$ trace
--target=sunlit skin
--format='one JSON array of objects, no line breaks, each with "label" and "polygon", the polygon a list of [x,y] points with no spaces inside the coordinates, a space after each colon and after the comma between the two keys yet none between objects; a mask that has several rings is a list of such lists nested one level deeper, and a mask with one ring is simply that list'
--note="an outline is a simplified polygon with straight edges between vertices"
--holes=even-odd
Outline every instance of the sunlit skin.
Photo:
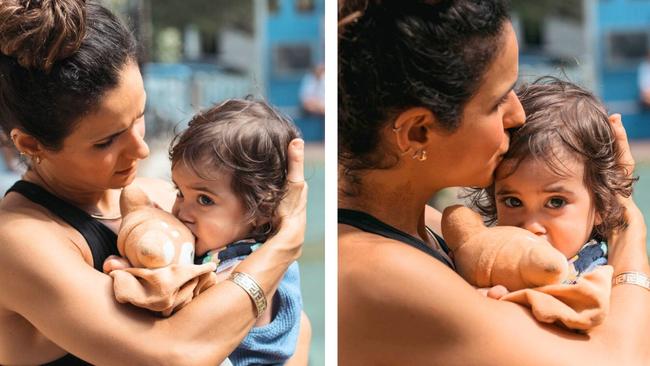
[{"label": "sunlit skin", "polygon": [[196,255],[203,255],[208,251],[222,248],[235,241],[247,238],[252,229],[252,225],[246,218],[246,210],[241,199],[234,193],[231,187],[231,174],[227,172],[212,175],[215,179],[207,180],[200,177],[183,163],[179,162],[172,168],[172,179],[177,188],[177,196],[172,211],[192,232],[196,238]]},{"label": "sunlit skin", "polygon": [[[247,218],[247,213],[242,201],[231,188],[232,173],[221,171],[214,172],[209,180],[201,178],[183,162],[179,162],[172,168],[172,179],[177,189],[176,200],[172,209],[172,213],[191,230],[196,239],[195,253],[200,256],[211,250],[218,250],[235,241],[249,238],[253,227],[251,223]],[[272,319],[272,301],[269,301],[267,310],[256,322],[255,326],[261,326],[270,323]],[[217,274],[219,281],[226,279],[234,267]]]},{"label": "sunlit skin", "polygon": [[[61,150],[51,150],[38,143],[29,143],[34,141],[17,130],[12,131],[12,135],[20,150],[31,156],[39,156],[40,163],[32,163],[33,169],[26,174],[45,186],[56,195],[76,204],[87,212],[109,216],[119,215],[119,206],[110,203],[115,195],[119,195],[118,189],[132,183],[136,176],[138,161],[149,156],[149,149],[144,140],[145,131],[144,110],[146,102],[146,95],[138,66],[134,63],[128,63],[120,74],[120,78],[117,86],[107,91],[100,101],[98,107],[79,121],[70,135],[65,138]],[[106,191],[112,189],[116,191]]]},{"label": "sunlit skin", "polygon": [[[385,145],[390,145],[400,157],[400,164],[391,169],[372,169],[362,172],[363,188],[357,197],[339,196],[339,206],[368,212],[377,218],[405,232],[429,241],[424,228],[423,208],[433,195],[443,188],[461,186],[486,186],[492,183],[494,171],[509,147],[508,129],[520,126],[525,122],[525,113],[513,89],[518,77],[518,45],[511,23],[505,23],[499,48],[492,63],[488,67],[479,88],[463,108],[459,127],[452,132],[445,130],[427,108],[417,107],[406,110],[382,131]],[[423,161],[411,158],[416,149],[427,150],[428,158]],[[347,182],[340,179],[338,187],[345,187]],[[434,228],[439,228],[439,222],[430,224]]]},{"label": "sunlit skin", "polygon": [[509,136],[506,130],[522,125],[525,120],[524,110],[513,90],[518,77],[518,45],[511,24],[505,23],[502,48],[485,75],[482,83],[477,92],[468,102],[463,111],[459,128],[437,143],[440,144],[439,152],[448,164],[434,171],[438,174],[439,170],[445,171],[445,179],[449,180],[448,186],[487,186],[492,182],[493,173],[509,146]]},{"label": "sunlit skin", "polygon": [[514,162],[506,161],[499,166],[496,172],[495,191],[498,224],[523,228],[547,240],[568,258],[573,257],[590,238],[593,229],[599,220],[594,207],[592,195],[584,183],[584,164],[564,153],[562,174],[557,174],[550,169],[546,162],[533,158],[524,160],[510,176]]}]

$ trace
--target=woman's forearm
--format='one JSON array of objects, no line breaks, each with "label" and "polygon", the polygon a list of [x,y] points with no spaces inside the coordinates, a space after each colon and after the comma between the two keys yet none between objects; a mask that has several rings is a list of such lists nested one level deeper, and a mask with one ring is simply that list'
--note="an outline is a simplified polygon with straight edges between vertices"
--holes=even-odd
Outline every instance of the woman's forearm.
[{"label": "woman's forearm", "polygon": [[628,199],[626,206],[626,215],[628,223],[627,228],[620,230],[613,234],[610,240],[608,260],[609,264],[614,267],[614,275],[627,271],[640,271],[650,275],[650,268],[648,264],[646,245],[645,246],[647,234],[643,216],[641,212],[631,199]]},{"label": "woman's forearm", "polygon": [[[196,357],[198,364],[214,363],[225,358],[244,338],[255,322],[256,316],[256,309],[253,302],[245,291],[237,285],[230,281],[224,281],[202,294],[168,320],[170,332],[177,331],[183,329],[191,333],[184,337],[182,344],[177,345],[179,354],[190,353]],[[237,267],[236,271],[247,273],[256,279],[266,296],[269,303],[288,267],[297,257],[299,250],[293,246],[274,245],[271,241],[267,243],[253,253]]]},{"label": "woman's forearm", "polygon": [[[650,360],[648,352],[650,342],[647,338],[647,330],[650,326],[650,291],[638,286],[630,284],[621,284],[613,287],[610,304],[610,312],[604,324],[597,328],[593,333],[595,337],[602,337],[607,347],[620,353],[622,357],[629,357],[628,364],[645,364]],[[642,214],[633,202],[629,200],[627,206],[628,227],[619,231],[612,236],[610,243],[609,263],[614,267],[614,276],[622,272],[631,271],[640,272],[650,275],[646,247],[646,230]]]}]

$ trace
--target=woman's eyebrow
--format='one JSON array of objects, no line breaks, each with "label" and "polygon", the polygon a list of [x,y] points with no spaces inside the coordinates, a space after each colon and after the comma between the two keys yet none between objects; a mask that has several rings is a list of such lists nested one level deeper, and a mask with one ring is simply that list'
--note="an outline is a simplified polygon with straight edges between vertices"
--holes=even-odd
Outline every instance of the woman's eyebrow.
[{"label": "woman's eyebrow", "polygon": [[95,142],[99,142],[105,140],[115,137],[120,134],[128,130],[128,127],[117,132],[111,134],[107,136],[105,136],[96,140],[95,141]]},{"label": "woman's eyebrow", "polygon": [[114,137],[124,132],[130,128],[131,128],[134,122],[144,116],[145,112],[145,110],[143,110],[131,123],[127,128],[120,130],[107,136],[105,136],[94,141],[96,141],[97,142],[109,139]]}]

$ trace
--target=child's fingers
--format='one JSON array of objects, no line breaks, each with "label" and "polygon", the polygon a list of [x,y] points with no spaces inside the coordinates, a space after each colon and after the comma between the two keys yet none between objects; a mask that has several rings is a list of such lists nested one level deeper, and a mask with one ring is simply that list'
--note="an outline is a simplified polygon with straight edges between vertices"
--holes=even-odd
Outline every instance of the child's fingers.
[{"label": "child's fingers", "polygon": [[304,182],[304,141],[301,139],[295,139],[290,142],[288,150],[288,169],[287,176],[288,182],[293,183],[299,183]]},{"label": "child's fingers", "polygon": [[614,114],[609,117],[609,121],[613,131],[615,140],[619,148],[621,155],[619,159],[619,163],[623,164],[627,169],[630,176],[634,170],[635,162],[632,156],[626,132],[624,127],[622,123],[621,114]]}]

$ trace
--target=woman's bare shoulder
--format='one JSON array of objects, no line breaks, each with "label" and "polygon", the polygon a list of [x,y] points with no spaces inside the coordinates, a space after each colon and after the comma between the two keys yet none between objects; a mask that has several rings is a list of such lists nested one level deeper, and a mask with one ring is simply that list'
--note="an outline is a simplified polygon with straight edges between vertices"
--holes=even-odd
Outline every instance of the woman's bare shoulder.
[{"label": "woman's bare shoulder", "polygon": [[143,177],[137,177],[133,183],[145,191],[150,198],[163,209],[170,212],[175,199],[175,189],[172,183],[163,179]]},{"label": "woman's bare shoulder", "polygon": [[464,283],[452,270],[433,257],[400,241],[365,232],[345,225],[339,225],[339,270],[340,286],[356,288],[354,296],[372,296],[375,292],[366,292],[361,288],[374,278],[382,278],[382,297],[396,291],[395,299],[398,303],[409,302],[409,296],[403,296],[404,285],[395,279],[402,276],[431,277],[451,277]]},{"label": "woman's bare shoulder", "polygon": [[[399,242],[363,232],[345,225],[339,225],[339,357],[347,360],[343,364],[354,364],[363,360],[367,363],[407,363],[416,365],[437,364],[472,364],[499,365],[515,360],[513,364],[539,365],[552,363],[552,357],[542,349],[562,349],[564,353],[578,353],[575,346],[569,347],[568,338],[578,343],[586,341],[584,337],[571,335],[549,326],[537,323],[528,310],[516,304],[485,298],[448,267],[424,252]],[[474,358],[485,346],[484,339],[490,339],[493,355],[489,362]],[[520,354],[513,359],[512,349],[520,350]],[[593,359],[598,359],[596,352]]]}]

